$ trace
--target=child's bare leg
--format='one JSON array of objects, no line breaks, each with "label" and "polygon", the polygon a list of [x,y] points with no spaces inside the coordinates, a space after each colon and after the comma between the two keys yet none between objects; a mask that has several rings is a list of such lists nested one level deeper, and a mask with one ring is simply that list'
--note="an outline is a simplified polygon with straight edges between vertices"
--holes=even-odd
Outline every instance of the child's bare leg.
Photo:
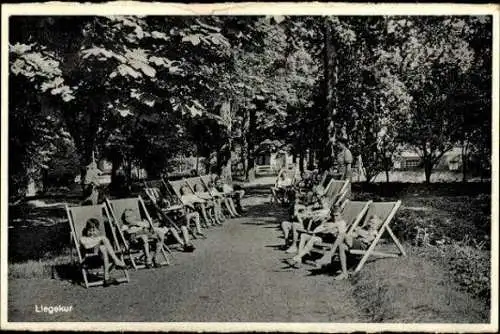
[{"label": "child's bare leg", "polygon": [[185,214],[186,226],[192,226],[191,221],[195,222],[194,223],[194,227],[196,232],[196,234],[202,234],[201,230],[200,219],[199,214],[197,212],[193,212]]},{"label": "child's bare leg", "polygon": [[107,253],[112,259],[115,264],[116,265],[121,266],[125,266],[125,263],[118,258],[115,253],[111,244],[107,238],[106,237],[102,237],[101,242],[102,246],[105,248]]},{"label": "child's bare leg", "polygon": [[223,221],[225,220],[225,218],[222,208],[222,200],[220,199],[215,200],[217,201],[217,208],[219,216],[222,222]]},{"label": "child's bare leg", "polygon": [[[157,234],[159,239],[157,240],[156,245],[156,255],[160,254],[161,250],[162,251],[165,238],[165,236],[168,230],[167,229],[163,227],[164,228],[159,228],[155,229],[155,231]],[[174,228],[171,229],[174,230]]]},{"label": "child's bare leg", "polygon": [[311,236],[309,234],[303,233],[300,237],[298,249],[298,253],[300,253],[305,248],[306,244],[311,238]]},{"label": "child's bare leg", "polygon": [[146,262],[147,264],[151,264],[152,262],[152,260],[149,247],[148,237],[144,235],[143,235],[139,237],[142,243],[143,243],[144,253],[146,258]]},{"label": "child's bare leg", "polygon": [[239,217],[240,215],[232,198],[228,198],[228,200],[235,216]]},{"label": "child's bare leg", "polygon": [[109,269],[110,265],[107,251],[106,246],[105,246],[101,244],[99,247],[100,252],[104,263],[104,279],[105,281],[109,280]]},{"label": "child's bare leg", "polygon": [[216,225],[214,224],[216,223],[213,216],[213,206],[209,204],[206,204],[205,207],[205,211],[209,220],[212,225]]},{"label": "child's bare leg", "polygon": [[175,240],[182,246],[184,246],[184,242],[180,236],[179,235],[177,231],[173,228],[171,228],[170,231]]},{"label": "child's bare leg", "polygon": [[288,221],[283,221],[281,225],[281,229],[282,229],[285,241],[285,245],[287,245],[287,241],[289,236],[290,231],[292,227],[292,223]]},{"label": "child's bare leg", "polygon": [[339,256],[341,264],[341,267],[342,273],[335,277],[335,280],[340,280],[349,278],[348,277],[347,269],[346,254],[347,246],[343,243],[342,242],[339,246]]},{"label": "child's bare leg", "polygon": [[182,235],[184,240],[184,244],[187,245],[191,244],[190,243],[189,233],[187,228],[186,226],[182,226],[180,227]]},{"label": "child's bare leg", "polygon": [[201,215],[208,227],[209,226],[211,225],[211,224],[207,214],[206,207],[203,203],[200,203],[200,209]]},{"label": "child's bare leg", "polygon": [[292,237],[292,245],[286,251],[286,253],[295,253],[298,251],[297,246],[298,238],[298,234],[297,227],[301,224],[293,221],[291,225]]},{"label": "child's bare leg", "polygon": [[235,218],[237,215],[236,211],[235,213],[234,205],[231,205],[232,198],[225,198],[224,202],[232,218]]},{"label": "child's bare leg", "polygon": [[292,258],[296,262],[301,262],[303,257],[311,251],[315,244],[319,243],[323,240],[319,237],[314,236],[310,236],[310,237],[302,248],[302,249],[297,255]]}]

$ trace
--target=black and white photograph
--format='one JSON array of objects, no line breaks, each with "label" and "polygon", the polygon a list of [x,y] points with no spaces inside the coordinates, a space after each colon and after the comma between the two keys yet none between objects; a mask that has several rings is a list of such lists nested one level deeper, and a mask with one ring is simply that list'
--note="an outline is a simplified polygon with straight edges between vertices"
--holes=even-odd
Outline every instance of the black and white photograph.
[{"label": "black and white photograph", "polygon": [[2,94],[1,327],[7,329],[67,329],[81,329],[206,331],[289,331],[326,332],[371,330],[493,332],[498,330],[498,33],[499,7],[490,5],[444,5],[348,7],[292,3],[287,7],[263,3],[217,11],[201,6],[135,3],[130,5],[2,5]]}]

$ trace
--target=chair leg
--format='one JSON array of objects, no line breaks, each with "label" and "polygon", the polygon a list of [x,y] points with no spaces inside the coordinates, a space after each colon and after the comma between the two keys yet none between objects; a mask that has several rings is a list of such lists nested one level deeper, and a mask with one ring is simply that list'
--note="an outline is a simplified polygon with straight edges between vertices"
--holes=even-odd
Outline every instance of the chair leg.
[{"label": "chair leg", "polygon": [[81,270],[84,282],[85,288],[88,288],[89,286],[89,284],[86,271],[83,267]]},{"label": "chair leg", "polygon": [[166,247],[170,253],[170,249],[164,245],[162,245],[161,250],[163,256],[165,260],[167,265],[170,265],[170,261],[165,250]]},{"label": "chair leg", "polygon": [[392,230],[388,225],[386,228],[386,229],[389,234],[399,250],[402,256],[407,256],[407,255],[403,247],[396,236],[395,235]]}]

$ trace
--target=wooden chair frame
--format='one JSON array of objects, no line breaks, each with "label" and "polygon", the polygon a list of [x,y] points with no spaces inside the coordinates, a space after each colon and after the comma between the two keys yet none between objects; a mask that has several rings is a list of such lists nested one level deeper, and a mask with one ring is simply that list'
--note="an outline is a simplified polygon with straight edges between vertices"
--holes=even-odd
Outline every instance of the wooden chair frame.
[{"label": "wooden chair frame", "polygon": [[[393,257],[406,256],[406,253],[402,245],[398,239],[393,232],[389,225],[396,214],[400,207],[402,202],[399,200],[396,202],[392,202],[393,206],[389,214],[385,219],[384,222],[379,229],[375,238],[372,242],[367,250],[349,249],[350,254],[363,255],[360,261],[353,272],[356,273],[360,271],[370,256],[389,257]],[[385,231],[387,232],[399,251],[398,254],[392,253],[375,251],[375,249]],[[373,202],[370,206],[375,206],[380,203]],[[391,203],[389,202],[381,202],[384,204]],[[369,216],[370,211],[368,211],[367,216]]]},{"label": "wooden chair frame", "polygon": [[[149,213],[141,196],[137,197],[111,200],[106,197],[105,202],[111,215],[114,227],[118,232],[118,234],[120,241],[124,247],[130,261],[135,270],[147,267],[145,264],[137,264],[135,254],[133,249],[128,241],[125,237],[120,227],[122,224],[121,219],[122,211],[119,215],[116,211],[116,208],[113,207],[113,203],[121,202],[130,201],[137,201],[137,205],[134,205],[134,207],[127,207],[133,210],[139,210],[138,216],[141,217],[140,211],[142,207],[142,209],[147,222],[152,229],[154,229],[153,222]],[[171,251],[164,243],[161,248],[161,255],[163,256],[166,265],[170,265],[170,260],[168,256],[167,257],[167,252],[171,254],[173,253]]]},{"label": "wooden chair frame", "polygon": [[[89,255],[83,252],[80,243],[80,238],[85,222],[81,221],[75,223],[76,217],[82,216],[87,211],[93,211],[91,215],[81,219],[86,219],[95,218],[99,220],[101,233],[106,236],[106,230],[105,226],[106,222],[110,224],[110,215],[106,205],[102,204],[97,205],[79,206],[75,206],[71,207],[65,204],[65,208],[70,228],[72,246],[76,250],[79,268],[82,274],[84,286],[87,288],[95,286],[100,286],[104,284],[103,278],[93,282],[89,282],[89,275],[90,271],[86,263],[89,258],[99,256],[95,254]],[[109,224],[112,235],[112,238],[108,238],[117,256],[119,256],[122,261],[123,259],[123,254],[117,242],[117,238],[113,228]],[[127,269],[120,269],[124,276],[117,279],[118,283],[129,282],[129,277]],[[73,249],[71,252],[71,260],[73,263]]]},{"label": "wooden chair frame", "polygon": [[[379,217],[383,219],[383,223],[380,227],[374,239],[366,250],[352,249],[347,250],[349,253],[355,255],[362,255],[362,257],[356,266],[354,273],[358,273],[363,267],[370,256],[387,257],[391,257],[393,258],[401,256],[406,256],[406,253],[402,245],[389,226],[396,213],[401,205],[401,201],[395,202],[371,202],[362,218],[367,219],[373,211],[376,211],[377,206],[386,205],[392,205],[392,206],[385,217]],[[387,232],[394,243],[398,250],[398,254],[394,253],[375,251],[376,248],[384,232]],[[323,258],[327,257],[332,260],[338,247],[344,240],[338,237],[337,239],[328,252]],[[351,233],[364,219],[357,219],[348,230],[347,234]],[[321,261],[322,263],[326,262]]]}]

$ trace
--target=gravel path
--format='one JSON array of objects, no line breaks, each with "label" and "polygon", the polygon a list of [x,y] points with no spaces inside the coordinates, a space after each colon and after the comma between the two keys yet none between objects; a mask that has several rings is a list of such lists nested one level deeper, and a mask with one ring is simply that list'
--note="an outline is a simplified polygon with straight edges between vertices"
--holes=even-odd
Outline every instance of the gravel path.
[{"label": "gravel path", "polygon": [[[313,275],[307,266],[297,270],[288,269],[281,261],[287,255],[276,247],[283,243],[277,226],[284,216],[284,211],[265,203],[267,198],[255,197],[247,215],[242,218],[228,220],[223,226],[207,230],[207,240],[194,240],[197,248],[194,253],[175,252],[172,266],[148,270],[130,271],[131,283],[105,288],[100,287],[87,289],[59,280],[9,280],[9,321],[95,321],[118,322],[122,321],[173,322],[351,322],[366,321],[353,300],[351,283],[345,281],[335,282],[330,275]],[[50,314],[36,312],[35,305],[59,305],[73,305],[73,312]]]}]

